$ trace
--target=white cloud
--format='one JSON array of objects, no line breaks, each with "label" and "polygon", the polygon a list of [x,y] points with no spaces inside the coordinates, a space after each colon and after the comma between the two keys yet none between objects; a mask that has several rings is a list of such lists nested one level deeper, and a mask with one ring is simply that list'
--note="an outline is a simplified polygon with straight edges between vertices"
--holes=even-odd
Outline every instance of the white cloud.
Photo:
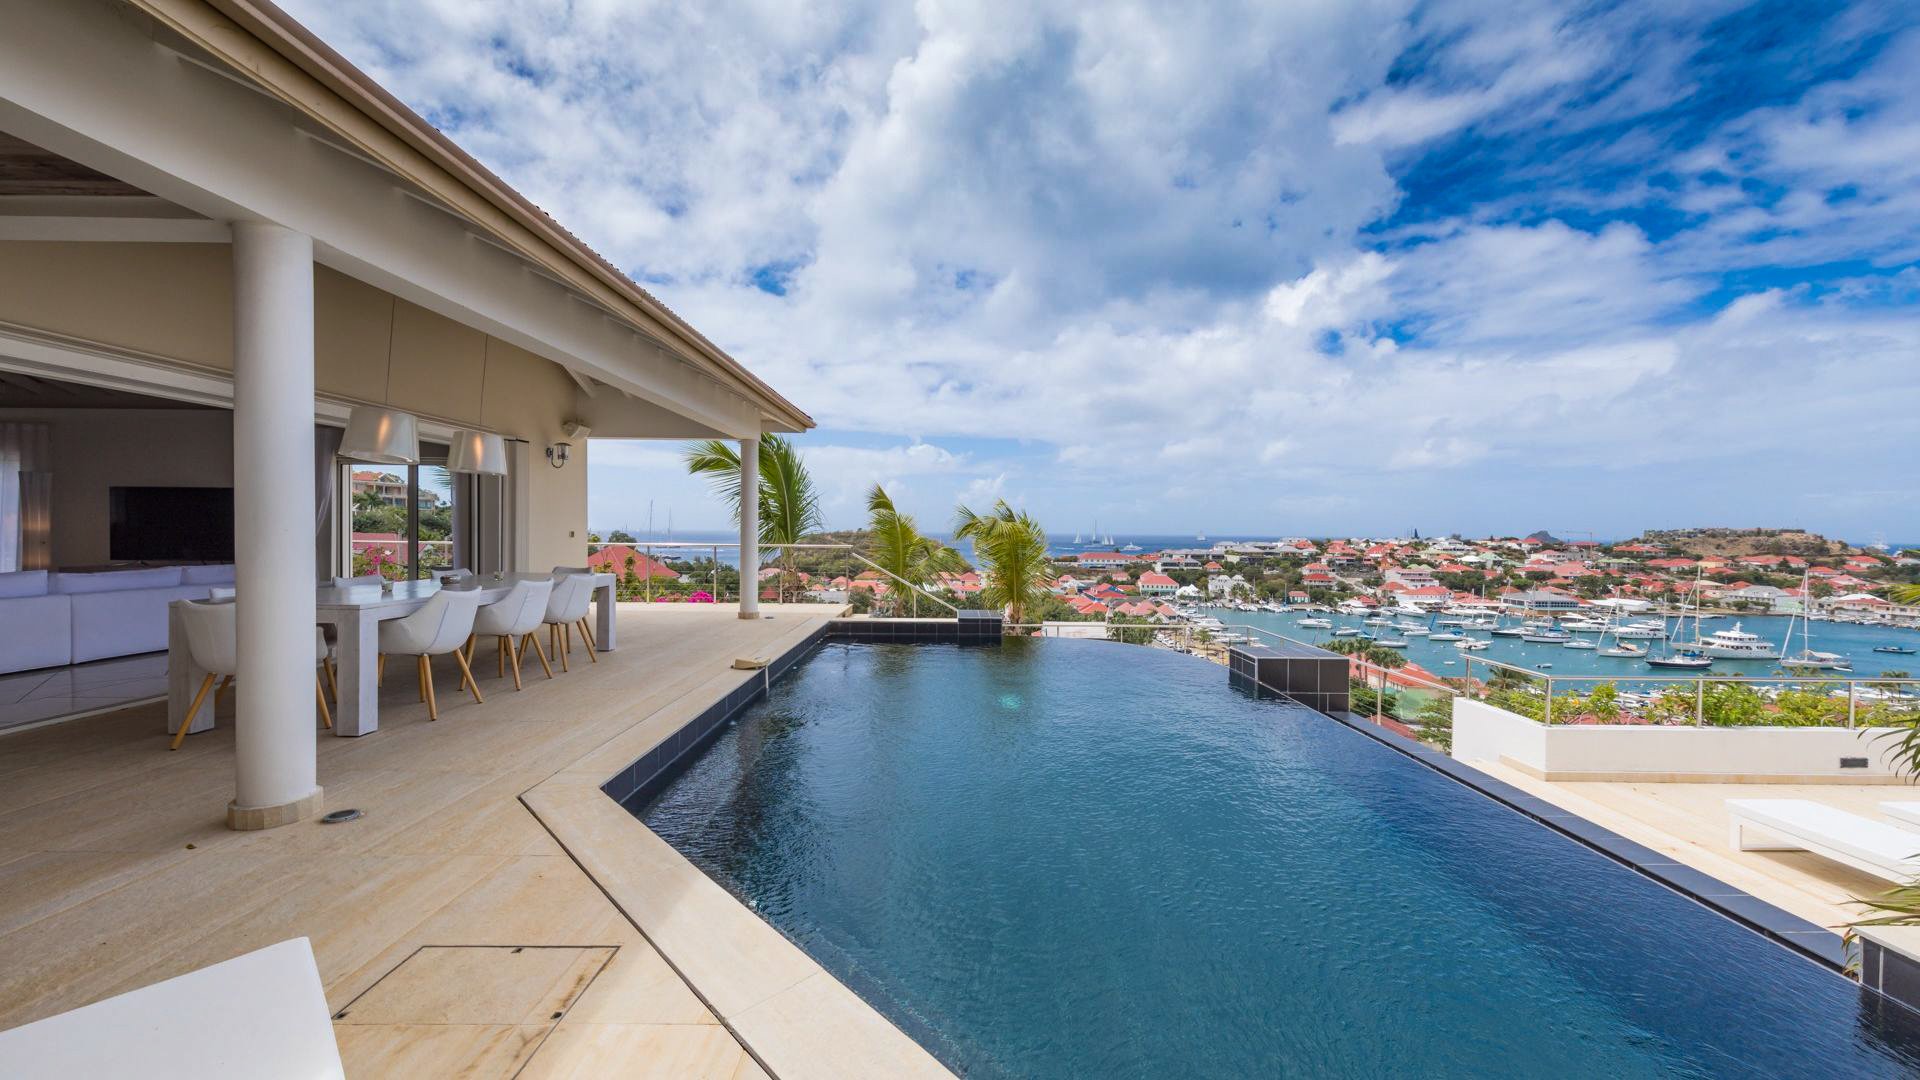
[{"label": "white cloud", "polygon": [[[1666,464],[1683,472],[1785,441],[1771,418],[1790,411],[1809,455],[1885,456],[1904,443],[1873,415],[1914,407],[1915,288],[1864,277],[1823,292],[1759,288],[1714,314],[1722,270],[1860,259],[1885,267],[1920,258],[1920,37],[1897,38],[1860,73],[1734,119],[1675,154],[1666,109],[1699,90],[1690,66],[1726,3],[1579,7],[1539,0],[1325,0],[1184,7],[1135,2],[1089,7],[1060,0],[782,5],[736,0],[709,5],[465,2],[336,4],[290,4],[326,37],[807,410],[828,433],[803,440],[834,524],[852,524],[876,481],[925,520],[944,522],[954,501],[1008,493],[1071,520],[1217,523],[1217,514],[1304,530],[1294,515],[1361,512],[1353,487],[1406,482],[1402,497],[1442,506],[1433,477]],[[1395,182],[1397,164],[1453,135],[1518,133],[1545,148],[1595,130],[1565,161],[1526,160],[1522,193],[1373,232],[1410,198]],[[593,446],[596,525],[653,501],[722,522],[666,446]],[[1593,224],[1595,214],[1664,202],[1687,220],[1678,225]],[[1621,176],[1603,190],[1567,180],[1587,167]]]}]

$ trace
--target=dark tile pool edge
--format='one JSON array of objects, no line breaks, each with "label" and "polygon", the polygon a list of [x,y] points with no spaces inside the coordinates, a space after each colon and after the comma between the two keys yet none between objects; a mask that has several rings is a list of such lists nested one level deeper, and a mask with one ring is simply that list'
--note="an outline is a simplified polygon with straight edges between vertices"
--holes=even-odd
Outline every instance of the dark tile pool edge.
[{"label": "dark tile pool edge", "polygon": [[1845,974],[1848,958],[1841,935],[1751,895],[1745,891],[1618,834],[1572,812],[1508,784],[1419,741],[1387,729],[1349,712],[1324,715],[1558,832],[1828,968]]},{"label": "dark tile pool edge", "polygon": [[889,644],[999,644],[1002,628],[998,613],[964,612],[957,619],[832,619],[757,671],[744,672],[741,684],[710,705],[602,784],[600,790],[628,809],[649,800],[701,752],[741,711],[765,695],[793,666],[829,640]]},{"label": "dark tile pool edge", "polygon": [[657,743],[601,785],[601,791],[624,806],[651,796],[677,773],[678,767],[692,760],[740,711],[765,694],[771,684],[828,638],[831,625],[823,625],[759,670],[742,672],[742,682]]}]

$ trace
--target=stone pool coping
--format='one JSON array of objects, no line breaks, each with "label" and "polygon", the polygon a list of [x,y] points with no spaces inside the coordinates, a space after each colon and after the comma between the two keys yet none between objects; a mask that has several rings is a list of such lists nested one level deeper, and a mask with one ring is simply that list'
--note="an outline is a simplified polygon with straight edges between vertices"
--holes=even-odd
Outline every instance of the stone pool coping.
[{"label": "stone pool coping", "polygon": [[[953,1075],[930,1054],[763,919],[731,895],[615,800],[614,790],[624,799],[702,747],[736,712],[763,694],[773,679],[825,640],[840,623],[814,618],[800,622],[761,656],[747,658],[763,667],[722,671],[521,795],[522,801],[558,842],[649,941],[763,1068],[780,1078],[949,1077]],[[890,640],[916,640],[913,632]]]}]

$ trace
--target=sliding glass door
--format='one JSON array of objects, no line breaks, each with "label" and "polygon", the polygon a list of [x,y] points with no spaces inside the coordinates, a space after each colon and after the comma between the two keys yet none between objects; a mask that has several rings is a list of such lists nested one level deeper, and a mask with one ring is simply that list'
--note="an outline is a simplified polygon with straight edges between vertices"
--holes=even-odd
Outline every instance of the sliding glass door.
[{"label": "sliding glass door", "polygon": [[391,580],[427,577],[434,570],[460,566],[454,540],[454,526],[460,489],[446,469],[446,445],[421,441],[422,464],[415,466],[386,466],[348,462],[342,465],[349,493],[351,576],[379,574]]}]

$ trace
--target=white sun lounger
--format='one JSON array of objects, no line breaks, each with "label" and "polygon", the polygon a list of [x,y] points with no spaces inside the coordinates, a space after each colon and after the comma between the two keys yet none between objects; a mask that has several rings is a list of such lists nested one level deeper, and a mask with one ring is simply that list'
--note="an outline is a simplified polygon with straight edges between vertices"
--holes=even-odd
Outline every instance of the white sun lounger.
[{"label": "white sun lounger", "polygon": [[1920,876],[1920,834],[1809,800],[1789,799],[1730,799],[1725,801],[1731,816],[1730,845],[1737,850],[1804,850],[1889,881],[1904,882]]},{"label": "white sun lounger", "polygon": [[1879,803],[1879,810],[1884,814],[1895,819],[1905,825],[1920,826],[1920,802],[1904,801],[1888,801]]},{"label": "white sun lounger", "polygon": [[111,998],[0,1033],[0,1077],[189,1078],[289,1077],[304,1080],[337,1080],[344,1075],[316,962],[307,938],[295,938]]}]

